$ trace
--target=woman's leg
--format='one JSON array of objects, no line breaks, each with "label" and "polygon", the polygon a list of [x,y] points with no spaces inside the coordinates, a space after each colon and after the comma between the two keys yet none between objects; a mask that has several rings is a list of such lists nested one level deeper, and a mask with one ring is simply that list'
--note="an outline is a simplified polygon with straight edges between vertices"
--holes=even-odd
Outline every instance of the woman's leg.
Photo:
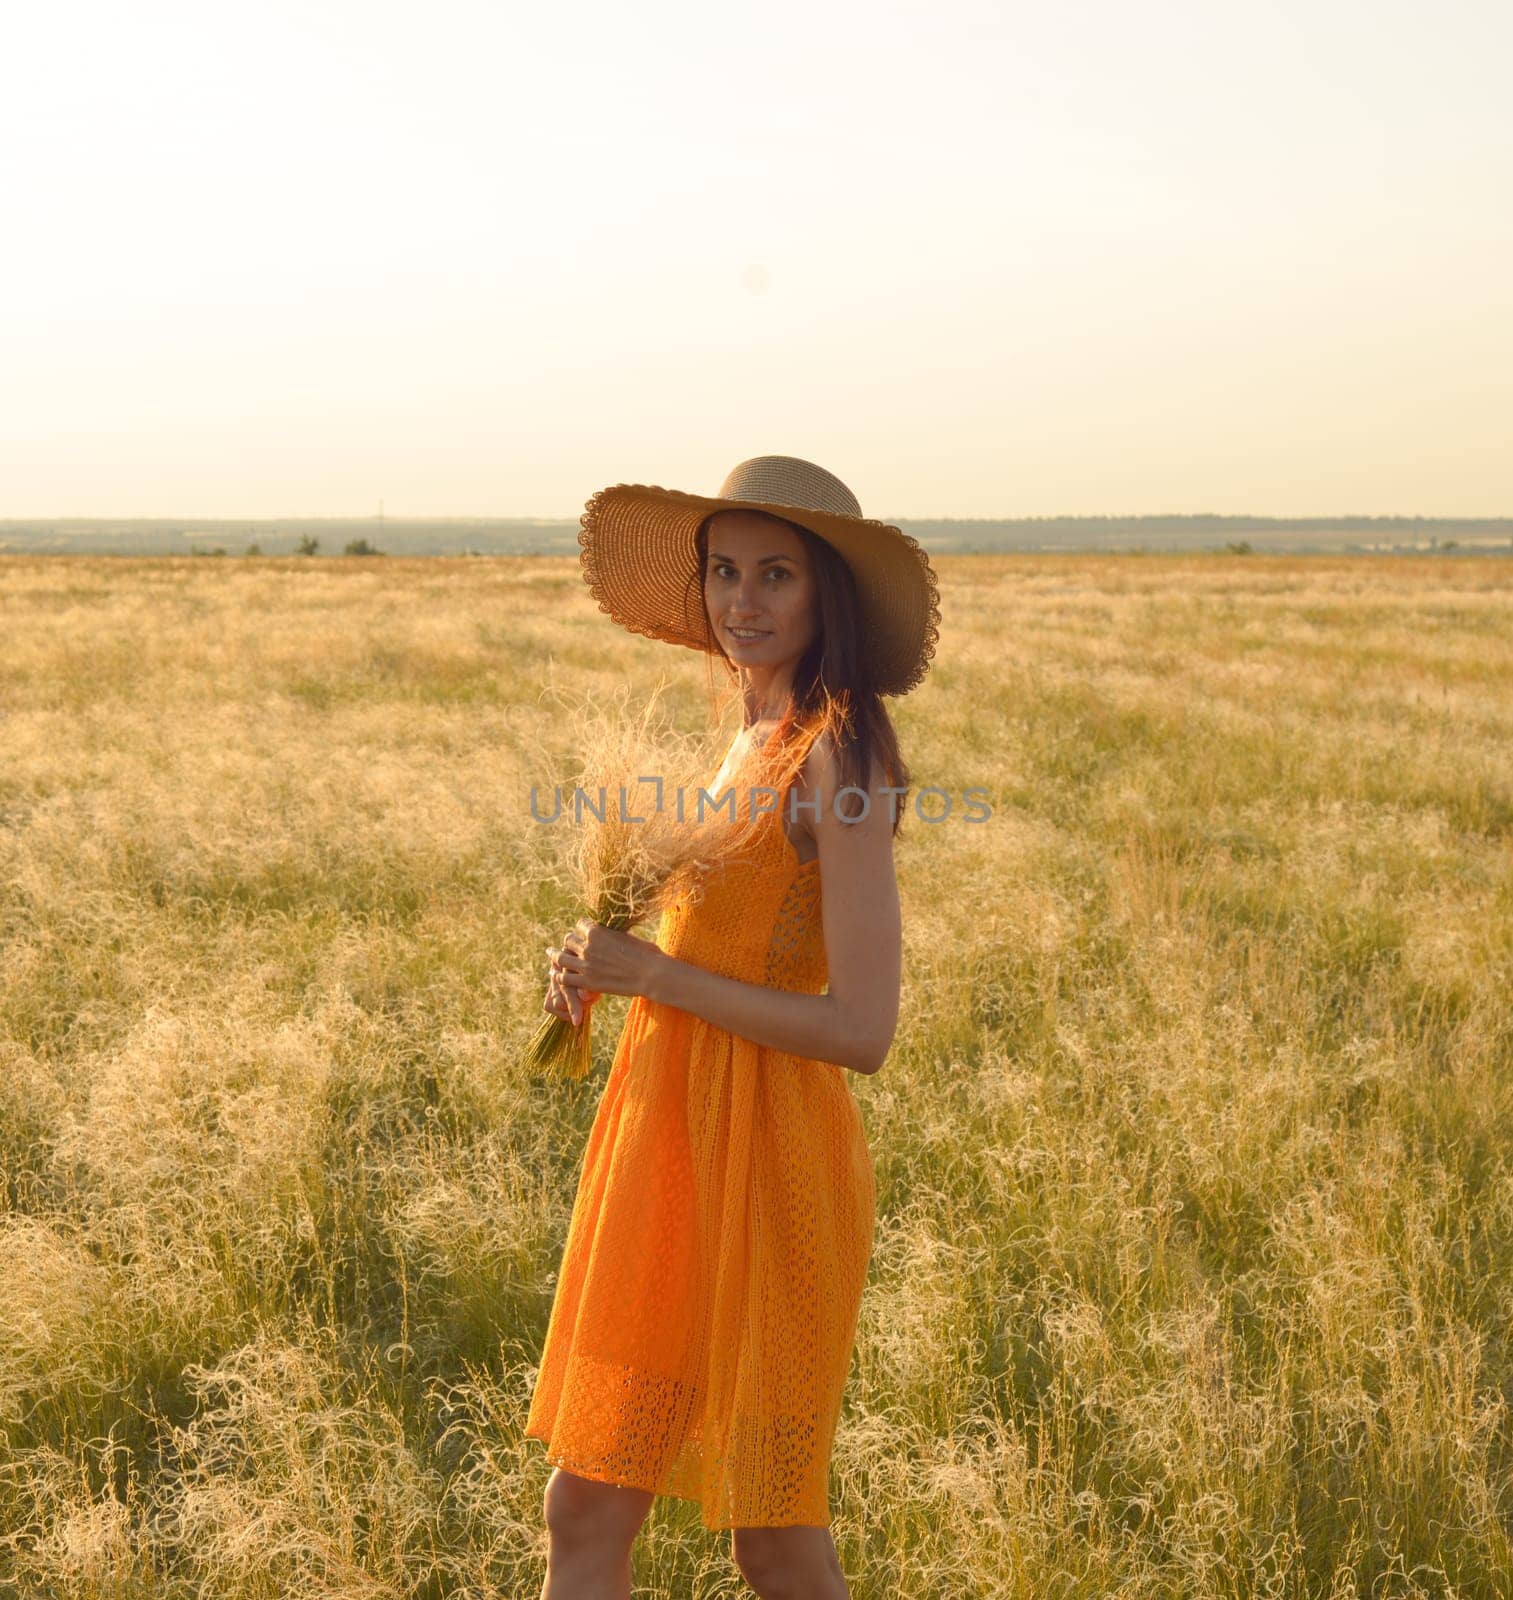
[{"label": "woman's leg", "polygon": [[789,1526],[772,1528],[737,1528],[731,1531],[734,1560],[749,1585],[762,1600],[849,1600],[849,1592],[828,1527]]},{"label": "woman's leg", "polygon": [[543,1509],[549,1537],[548,1569],[540,1600],[630,1600],[631,1546],[656,1496],[650,1491],[597,1482],[555,1467],[546,1485]]}]

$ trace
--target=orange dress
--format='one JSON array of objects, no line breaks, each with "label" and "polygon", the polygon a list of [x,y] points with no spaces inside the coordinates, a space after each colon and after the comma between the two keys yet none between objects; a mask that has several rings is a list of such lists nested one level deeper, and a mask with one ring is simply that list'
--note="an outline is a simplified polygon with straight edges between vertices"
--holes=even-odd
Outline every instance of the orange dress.
[{"label": "orange dress", "polygon": [[[682,1010],[638,996],[632,1000],[589,1135],[526,1427],[554,1465],[584,1477],[698,1501],[705,1528],[830,1524],[827,1471],[873,1241],[876,1195],[871,1160],[848,1069],[757,1044]],[[702,898],[669,905],[660,921],[657,941],[666,954],[744,982],[818,995],[827,985],[818,860],[801,862],[782,825],[786,791],[740,853],[706,876]]]}]

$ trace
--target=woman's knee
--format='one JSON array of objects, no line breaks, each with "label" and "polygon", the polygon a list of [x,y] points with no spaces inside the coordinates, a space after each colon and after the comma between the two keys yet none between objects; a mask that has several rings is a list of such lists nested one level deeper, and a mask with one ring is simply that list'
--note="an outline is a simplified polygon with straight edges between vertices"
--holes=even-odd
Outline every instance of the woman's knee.
[{"label": "woman's knee", "polygon": [[553,1543],[564,1547],[598,1545],[628,1551],[654,1499],[653,1492],[594,1481],[555,1467],[545,1487],[543,1506],[544,1521]]},{"label": "woman's knee", "polygon": [[843,1597],[848,1593],[828,1529],[815,1527],[746,1528],[732,1529],[732,1552],[735,1563],[747,1583],[762,1600],[784,1600],[790,1596],[826,1600],[832,1595]]},{"label": "woman's knee", "polygon": [[732,1553],[735,1564],[749,1586],[760,1596],[769,1592],[782,1583],[785,1564],[781,1550],[772,1530],[761,1528],[735,1528],[732,1533]]}]

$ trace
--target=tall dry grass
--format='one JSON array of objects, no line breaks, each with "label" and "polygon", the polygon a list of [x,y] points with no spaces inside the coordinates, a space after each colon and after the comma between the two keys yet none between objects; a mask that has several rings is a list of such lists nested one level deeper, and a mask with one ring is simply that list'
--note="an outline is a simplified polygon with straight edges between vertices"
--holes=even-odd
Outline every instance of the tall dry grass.
[{"label": "tall dry grass", "polygon": [[[1513,1592],[1513,1160],[1513,569],[1452,559],[950,557],[940,560],[946,635],[928,683],[895,709],[917,784],[991,791],[988,824],[906,822],[898,856],[907,940],[903,1013],[890,1062],[856,1087],[879,1179],[879,1232],[833,1464],[835,1536],[856,1597],[1487,1597]],[[566,560],[203,561],[4,557],[0,579],[0,1593],[60,1598],[533,1596],[541,1586],[543,1458],[522,1429],[581,1152],[621,1012],[600,1001],[599,1070],[582,1086],[532,1082],[518,1058],[542,1011],[544,946],[572,911],[526,800],[546,752],[574,758],[550,688],[596,693],[670,674],[677,716],[696,730],[707,704],[699,658],[616,631]],[[728,1551],[687,1502],[659,1500],[635,1554],[638,1594],[739,1594]]]}]

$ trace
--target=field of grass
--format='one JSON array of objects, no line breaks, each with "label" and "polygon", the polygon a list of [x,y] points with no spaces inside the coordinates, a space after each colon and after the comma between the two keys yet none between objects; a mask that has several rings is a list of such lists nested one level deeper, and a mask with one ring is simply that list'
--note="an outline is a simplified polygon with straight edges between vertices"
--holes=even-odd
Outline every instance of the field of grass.
[{"label": "field of grass", "polygon": [[[898,847],[906,979],[895,1050],[878,1076],[854,1080],[878,1179],[879,1228],[833,1463],[834,1536],[856,1600],[1489,1597],[1513,1590],[1513,562],[1415,558],[941,556],[943,635],[934,671],[894,712],[916,785],[989,790],[990,822],[905,823]],[[690,728],[708,714],[701,658],[621,632],[595,609],[570,559],[207,562],[10,556],[0,572],[0,1595],[78,1600],[535,1599],[544,1573],[541,1446],[521,1434],[580,1160],[625,1001],[600,1003],[594,1074],[580,1086],[531,1080],[517,1058],[541,1014],[545,942],[572,919],[526,797],[574,753],[556,700],[672,677],[672,705]],[[636,1594],[684,1600],[749,1592],[692,1503],[659,1499],[635,1550]]]}]

